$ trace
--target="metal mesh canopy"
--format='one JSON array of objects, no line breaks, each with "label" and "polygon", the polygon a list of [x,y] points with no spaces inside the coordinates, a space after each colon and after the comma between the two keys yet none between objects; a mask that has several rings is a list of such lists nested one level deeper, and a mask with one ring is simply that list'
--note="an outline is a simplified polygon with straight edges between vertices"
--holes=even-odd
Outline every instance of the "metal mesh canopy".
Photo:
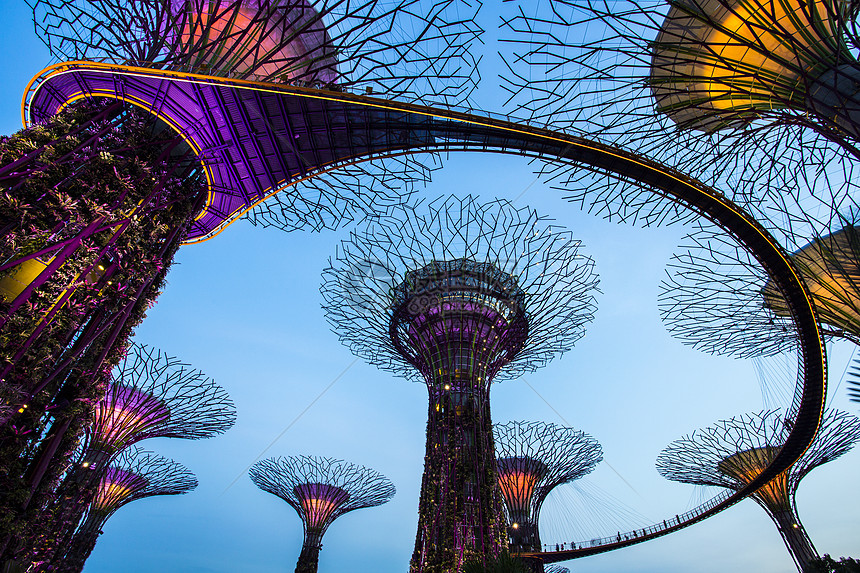
[{"label": "metal mesh canopy", "polygon": [[140,440],[155,437],[169,437],[191,439],[207,438],[226,431],[236,422],[236,410],[232,401],[224,390],[201,372],[155,348],[135,344],[113,372],[114,381],[110,384],[105,398],[96,405],[93,422],[88,429],[85,449],[88,457],[94,452],[116,452]]},{"label": "metal mesh canopy", "polygon": [[[541,0],[521,3],[520,12],[502,22],[502,38],[508,42],[503,88],[511,94],[507,105],[514,113],[567,130],[587,132],[600,139],[666,162],[691,175],[734,193],[736,202],[747,203],[765,198],[777,206],[782,195],[849,195],[856,186],[858,117],[856,48],[860,45],[854,27],[855,5],[839,0],[779,0],[773,3],[756,0],[622,0]],[[608,217],[653,224],[677,219],[671,203],[636,193],[629,186],[622,192],[608,180],[593,177],[591,186],[580,187],[587,179],[548,167],[544,176],[590,210]]]},{"label": "metal mesh canopy", "polygon": [[[406,326],[405,313],[415,318],[426,310],[440,305],[453,315],[472,316],[468,304],[491,309],[498,320],[524,323],[520,331],[528,335],[504,349],[504,357],[496,357],[497,378],[514,378],[535,369],[569,348],[584,335],[584,325],[592,319],[597,281],[591,259],[581,254],[579,241],[527,208],[517,209],[502,200],[480,205],[474,198],[446,197],[416,207],[416,212],[400,209],[389,218],[352,233],[349,239],[341,243],[337,256],[324,272],[322,291],[327,320],[353,352],[373,364],[407,378],[423,381],[426,368],[415,350],[401,350],[405,331],[421,325]],[[453,338],[457,336],[450,327],[446,330]],[[480,354],[483,343],[474,345]]]},{"label": "metal mesh canopy", "polygon": [[[687,236],[681,252],[672,257],[658,299],[661,317],[671,333],[684,342],[707,352],[745,357],[774,355],[797,348],[798,332],[788,315],[784,297],[764,269],[735,241],[715,227],[700,224],[695,232]],[[860,240],[852,223],[832,233],[818,236],[791,255],[792,261],[807,285],[826,335],[860,341]]]},{"label": "metal mesh canopy", "polygon": [[581,431],[544,422],[511,422],[493,425],[500,485],[505,499],[509,517],[513,521],[525,521],[536,524],[541,507],[546,497],[554,487],[576,480],[590,473],[602,459],[602,449],[595,439]]},{"label": "metal mesh canopy", "polygon": [[497,459],[496,463],[499,484],[504,498],[509,537],[513,549],[517,551],[540,551],[542,545],[538,527],[541,508],[547,496],[555,487],[578,479],[591,472],[602,459],[602,449],[595,439],[580,431],[543,422],[509,422],[505,424],[494,424],[493,429]]},{"label": "metal mesh canopy", "polygon": [[141,498],[159,495],[173,495],[186,493],[196,488],[198,483],[194,475],[181,464],[135,446],[121,453],[118,457],[106,470],[99,483],[95,499],[91,502],[90,513],[102,514],[105,518],[126,504]]},{"label": "metal mesh canopy", "polygon": [[[782,412],[778,410],[768,410],[721,421],[714,425],[695,432],[669,445],[657,458],[657,469],[660,474],[670,480],[699,485],[717,486],[737,490],[749,483],[778,454],[788,432]],[[781,503],[790,503],[801,480],[814,468],[839,457],[850,450],[860,439],[860,419],[850,414],[830,409],[826,411],[820,431],[810,447],[798,461],[773,482],[752,496],[763,504],[773,499],[779,499]]]},{"label": "metal mesh canopy", "polygon": [[410,100],[424,98],[451,103],[465,100],[479,76],[473,72],[477,62],[468,49],[482,31],[473,21],[479,5],[447,0],[403,0],[382,3],[375,0],[72,0],[31,0],[37,31],[56,57],[62,60],[92,60],[146,67],[187,71],[218,76],[342,89],[370,89]]},{"label": "metal mesh canopy", "polygon": [[392,482],[375,470],[332,458],[300,455],[262,460],[253,465],[250,471],[251,478],[258,487],[281,498],[296,510],[302,519],[306,529],[325,529],[338,517],[353,510],[380,505],[390,500],[396,491]]}]

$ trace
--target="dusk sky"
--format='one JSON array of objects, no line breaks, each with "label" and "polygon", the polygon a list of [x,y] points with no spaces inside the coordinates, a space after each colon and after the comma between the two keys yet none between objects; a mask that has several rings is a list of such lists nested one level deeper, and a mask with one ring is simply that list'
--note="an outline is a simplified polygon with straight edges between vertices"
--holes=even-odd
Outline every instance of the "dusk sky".
[{"label": "dusk sky", "polygon": [[[155,346],[207,373],[230,393],[238,409],[238,424],[220,437],[198,441],[152,439],[138,445],[187,465],[201,485],[188,495],[148,498],[125,506],[110,519],[84,571],[88,573],[122,572],[215,573],[293,571],[302,544],[302,523],[291,506],[254,486],[246,471],[259,458],[298,454],[332,456],[376,469],[392,480],[398,492],[389,504],[350,513],[334,522],[323,540],[319,572],[347,571],[406,572],[414,544],[427,412],[427,389],[357,360],[330,330],[321,307],[321,272],[348,231],[313,233],[261,229],[241,220],[210,241],[180,248],[166,288],[133,340]],[[667,444],[694,430],[736,415],[782,405],[776,397],[765,400],[752,362],[703,354],[672,339],[658,317],[657,297],[667,262],[689,230],[682,226],[643,229],[609,222],[580,211],[557,192],[537,182],[528,161],[507,155],[453,153],[418,196],[473,195],[485,201],[503,197],[552,217],[583,241],[583,251],[594,258],[600,279],[598,309],[585,337],[571,350],[536,372],[492,387],[493,421],[545,421],[574,427],[594,436],[603,447],[605,461],[575,487],[564,486],[545,503],[541,525],[543,542],[580,541],[641,527],[687,511],[720,491],[665,481],[653,467],[657,455]],[[714,517],[674,534],[637,546],[562,564],[579,573],[723,573],[727,571],[788,572],[795,568],[773,523],[753,501],[746,500]],[[860,450],[810,472],[800,487],[796,503],[802,520],[819,553],[860,557],[860,496],[857,491]],[[28,81],[53,60],[33,31],[30,8],[21,0],[3,0],[0,15],[3,21],[0,133],[10,134],[21,128],[21,99]],[[838,342],[828,346],[830,373],[828,404],[857,414],[860,404],[849,402],[841,378],[854,346]],[[486,95],[478,103],[493,111],[498,69],[489,55],[481,71]],[[483,25],[494,35],[496,2],[485,2]]]}]

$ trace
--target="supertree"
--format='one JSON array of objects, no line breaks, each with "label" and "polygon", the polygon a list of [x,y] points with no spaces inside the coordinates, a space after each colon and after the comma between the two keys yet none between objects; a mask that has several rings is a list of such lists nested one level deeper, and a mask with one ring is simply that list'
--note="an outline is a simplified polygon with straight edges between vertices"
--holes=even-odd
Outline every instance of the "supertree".
[{"label": "supertree", "polygon": [[56,571],[64,573],[78,573],[83,569],[84,563],[94,548],[105,522],[121,507],[133,501],[157,495],[171,495],[184,494],[197,487],[197,479],[181,464],[135,446],[122,452],[102,473],[95,496],[88,506],[84,517],[62,557]]},{"label": "supertree", "polygon": [[29,526],[18,535],[19,543],[9,551],[33,561],[63,560],[55,554],[65,545],[87,504],[92,500],[103,473],[124,450],[142,440],[157,437],[192,439],[208,438],[226,431],[235,423],[236,415],[235,407],[226,392],[203,373],[155,348],[135,344],[130,351],[115,369],[105,396],[95,404],[83,440],[77,447],[78,453],[62,480],[52,492],[52,498],[46,507],[31,507],[22,517]]},{"label": "supertree", "polygon": [[[505,503],[511,549],[520,552],[541,551],[539,528],[540,510],[548,494],[556,487],[576,480],[591,472],[602,459],[602,449],[595,439],[581,431],[544,422],[509,422],[505,424],[495,424],[493,428],[497,460],[498,477]],[[542,563],[536,562],[531,565],[542,573],[544,569]]]},{"label": "supertree", "polygon": [[[789,428],[780,410],[768,410],[718,422],[713,426],[695,432],[671,444],[659,454],[656,467],[662,476],[674,481],[739,490],[747,485],[767,467],[782,447]],[[811,470],[848,452],[860,438],[860,419],[844,412],[827,409],[819,433],[810,447],[796,463],[753,493],[751,497],[764,509],[775,523],[799,571],[806,571],[809,563],[819,557],[798,517],[795,495],[800,482]]]},{"label": "supertree", "polygon": [[[513,51],[507,57],[509,68],[503,79],[513,109],[537,119],[592,133],[600,139],[664,161],[689,174],[733,192],[737,201],[754,210],[761,201],[778,205],[789,195],[796,202],[837,203],[854,189],[858,164],[858,135],[857,62],[856,7],[841,0],[782,0],[770,3],[757,0],[549,0],[530,4],[502,23]],[[629,218],[633,209],[645,223],[661,222],[672,215],[671,204],[652,201],[647,209],[634,209],[645,198],[640,193],[620,192],[605,179],[586,188],[576,187],[582,177],[549,168],[544,173],[590,209],[612,217]]]},{"label": "supertree", "polygon": [[302,549],[295,569],[296,573],[315,573],[318,569],[319,554],[322,546],[322,538],[331,523],[340,516],[353,510],[381,505],[389,501],[397,491],[391,481],[375,470],[336,459],[304,455],[261,460],[250,468],[250,477],[258,487],[281,498],[294,508],[302,519],[304,534]]},{"label": "supertree", "polygon": [[404,210],[350,235],[324,273],[323,293],[325,314],[341,341],[370,363],[408,379],[425,382],[429,395],[425,465],[419,503],[419,525],[411,566],[413,572],[460,571],[465,559],[481,559],[497,554],[507,543],[495,460],[489,398],[490,384],[495,380],[514,378],[536,369],[569,348],[584,334],[585,324],[592,319],[597,281],[591,259],[583,255],[571,233],[548,224],[545,219],[527,208],[518,209],[503,201],[481,204],[471,197],[461,199],[451,196],[420,206],[423,212]]},{"label": "supertree", "polygon": [[[110,74],[141,65],[128,78],[160,72],[161,80],[146,79],[142,87],[85,88],[60,102],[41,76],[31,87],[25,119],[29,128],[1,143],[0,178],[7,193],[0,200],[1,273],[10,275],[5,304],[0,305],[0,334],[5,340],[0,386],[2,392],[0,462],[14,468],[1,489],[29,499],[40,496],[40,481],[18,479],[69,453],[55,444],[72,443],[88,413],[85,405],[105,384],[109,371],[122,356],[129,335],[159,291],[178,245],[211,237],[257,203],[295,183],[320,176],[338,167],[348,167],[349,182],[363,172],[361,164],[341,159],[361,142],[347,132],[337,138],[330,126],[352,124],[345,114],[268,103],[259,97],[242,97],[235,85],[257,90],[263,80],[275,80],[304,94],[323,92],[341,97],[347,87],[384,90],[391,97],[415,100],[421,96],[462,99],[470,92],[472,62],[465,47],[480,34],[466,7],[461,15],[456,2],[420,3],[413,0],[383,6],[376,2],[226,2],[153,0],[136,2],[32,2],[37,28],[57,58],[99,60],[74,64]],[[398,187],[397,174],[403,171],[406,184],[429,176],[429,170],[411,158],[392,159],[392,165],[365,163],[373,181],[293,192],[268,212],[286,226],[324,228],[399,200],[407,191]],[[197,83],[202,74],[221,85],[215,92],[174,90],[178,76]],[[49,439],[32,453],[30,437],[47,432]],[[317,120],[326,124],[323,137],[306,125]],[[154,88],[152,81],[167,81],[166,89]],[[44,103],[37,94],[52,94]]]}]

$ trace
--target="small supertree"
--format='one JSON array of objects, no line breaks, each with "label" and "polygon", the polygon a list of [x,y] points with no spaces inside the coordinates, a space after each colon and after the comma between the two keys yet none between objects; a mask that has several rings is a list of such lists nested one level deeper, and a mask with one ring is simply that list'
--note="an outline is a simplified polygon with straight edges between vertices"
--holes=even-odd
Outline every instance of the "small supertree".
[{"label": "small supertree", "polygon": [[527,208],[516,209],[504,200],[481,204],[472,198],[447,197],[419,206],[422,212],[401,210],[342,241],[337,257],[324,272],[322,291],[326,316],[343,343],[370,363],[427,386],[429,397],[425,466],[419,503],[419,524],[410,570],[424,573],[459,572],[465,560],[495,556],[507,545],[501,495],[496,471],[489,398],[490,384],[495,380],[515,378],[534,370],[573,346],[592,317],[597,282],[592,260],[582,254],[579,241]]},{"label": "small supertree", "polygon": [[[602,449],[595,439],[581,431],[544,422],[510,422],[493,425],[499,482],[505,502],[511,548],[515,552],[527,552],[540,551],[539,519],[541,507],[549,493],[557,486],[574,481],[591,472],[602,459]],[[541,563],[535,563],[539,571],[544,572]]]},{"label": "small supertree", "polygon": [[174,495],[186,493],[197,487],[197,479],[185,467],[178,463],[135,446],[122,452],[102,473],[95,496],[87,508],[85,516],[70,542],[60,553],[60,566],[54,570],[63,573],[79,573],[94,547],[105,523],[119,508],[135,500],[158,495]]},{"label": "small supertree", "polygon": [[33,560],[57,560],[56,552],[72,534],[68,524],[76,524],[87,504],[92,500],[104,471],[123,450],[142,440],[157,437],[192,439],[208,438],[226,431],[236,422],[236,408],[225,390],[200,371],[158,349],[142,345],[135,345],[113,372],[113,380],[108,386],[106,396],[95,405],[77,458],[54,493],[54,500],[36,521],[23,541],[24,551],[34,555]]},{"label": "small supertree", "polygon": [[[781,412],[776,409],[720,421],[713,426],[695,432],[671,444],[658,455],[657,468],[660,474],[670,480],[699,485],[723,487],[734,490],[741,490],[763,471],[779,452],[789,431]],[[811,470],[848,452],[860,438],[860,419],[850,414],[827,409],[818,435],[810,447],[794,465],[750,495],[768,514],[775,523],[799,571],[805,571],[810,561],[820,558],[798,517],[795,495],[800,482]]]},{"label": "small supertree", "polygon": [[387,502],[393,497],[396,491],[391,481],[375,470],[336,459],[312,456],[293,456],[261,460],[250,468],[250,477],[258,487],[281,498],[294,508],[302,519],[304,534],[302,549],[295,569],[296,573],[316,573],[324,534],[333,521],[345,513],[358,509],[377,506]]}]

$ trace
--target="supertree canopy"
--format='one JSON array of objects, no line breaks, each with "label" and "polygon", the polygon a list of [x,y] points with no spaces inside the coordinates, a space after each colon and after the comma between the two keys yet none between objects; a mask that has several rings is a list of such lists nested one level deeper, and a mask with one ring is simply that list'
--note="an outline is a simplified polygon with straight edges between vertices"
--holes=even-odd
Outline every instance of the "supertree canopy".
[{"label": "supertree canopy", "polygon": [[381,368],[426,384],[430,396],[424,473],[419,504],[419,527],[410,570],[424,572],[460,571],[464,561],[496,555],[506,544],[501,495],[496,471],[489,398],[491,381],[520,376],[537,368],[569,348],[584,334],[584,326],[592,317],[597,280],[591,259],[583,255],[571,233],[547,224],[546,220],[527,208],[517,209],[502,200],[479,205],[475,199],[448,197],[422,205],[422,213],[405,210],[355,233],[341,243],[338,255],[324,272],[323,296],[326,315],[342,342],[358,355]]},{"label": "supertree canopy", "polygon": [[495,441],[499,482],[505,502],[511,547],[514,551],[540,551],[539,518],[541,508],[547,496],[555,487],[578,479],[591,472],[602,459],[602,449],[594,438],[580,431],[543,422],[509,422],[505,424],[495,424],[493,428]]},{"label": "supertree canopy", "polygon": [[360,91],[370,88],[392,98],[434,99],[449,103],[464,101],[476,86],[477,77],[472,72],[477,63],[466,50],[482,31],[473,20],[478,7],[449,0],[427,2],[408,0],[380,3],[373,0],[98,0],[31,0],[37,30],[54,55],[65,60],[92,59],[120,64],[188,71],[209,75]]},{"label": "supertree canopy", "polygon": [[109,385],[106,396],[95,406],[92,422],[87,431],[83,460],[90,467],[141,440],[154,437],[193,439],[209,438],[232,427],[236,419],[235,407],[225,390],[200,371],[156,348],[135,344],[113,373],[113,382]]},{"label": "supertree canopy", "polygon": [[[658,298],[662,319],[672,334],[685,342],[708,352],[748,357],[773,355],[797,347],[797,329],[789,318],[785,298],[761,265],[722,231],[700,223],[670,263]],[[813,240],[797,248],[790,258],[808,287],[825,335],[860,343],[860,240],[852,219],[842,218],[843,226],[831,233],[813,236]]]},{"label": "supertree canopy", "polygon": [[56,570],[63,573],[79,573],[93,549],[105,523],[119,508],[135,500],[158,495],[172,495],[183,494],[196,488],[197,481],[193,474],[180,464],[135,446],[124,451],[102,473],[94,499],[90,502],[84,518],[67,548],[59,556],[60,566]]},{"label": "supertree canopy", "polygon": [[[533,2],[502,24],[512,51],[507,57],[509,69],[503,78],[513,111],[560,126],[593,134],[601,139],[664,161],[691,175],[734,193],[737,201],[752,208],[757,200],[768,198],[779,204],[780,197],[846,197],[854,189],[860,153],[857,149],[860,103],[856,94],[860,70],[855,55],[859,44],[855,29],[856,6],[841,0],[781,0],[775,3],[756,0],[585,0],[548,0]],[[578,189],[581,179],[549,168],[545,174],[590,209],[608,216],[631,219],[632,209],[647,223],[661,222],[672,216],[671,205],[651,199],[642,209],[643,196],[629,191],[622,193],[607,181]]]},{"label": "supertree canopy", "polygon": [[[780,410],[771,410],[721,421],[713,426],[695,432],[671,444],[657,458],[657,468],[660,474],[673,481],[739,490],[747,485],[763,471],[779,452],[789,429]],[[800,482],[812,469],[837,458],[850,450],[860,438],[860,419],[850,414],[833,410],[827,410],[819,433],[810,447],[796,463],[752,494],[752,498],[764,509],[775,523],[800,572],[806,571],[809,562],[819,557],[799,519],[796,507],[795,495]]]},{"label": "supertree canopy", "polygon": [[296,573],[313,573],[317,571],[322,538],[330,524],[343,514],[358,509],[377,506],[387,502],[394,496],[396,490],[392,482],[375,470],[336,459],[311,456],[293,456],[261,460],[250,468],[250,477],[258,487],[281,498],[296,510],[303,522],[304,534],[303,544],[296,568]]}]

